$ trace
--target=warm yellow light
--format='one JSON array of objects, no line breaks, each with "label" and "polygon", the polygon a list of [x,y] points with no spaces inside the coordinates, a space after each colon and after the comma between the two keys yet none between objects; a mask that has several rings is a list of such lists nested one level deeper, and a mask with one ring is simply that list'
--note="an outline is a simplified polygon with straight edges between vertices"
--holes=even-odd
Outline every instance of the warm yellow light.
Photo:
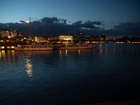
[{"label": "warm yellow light", "polygon": [[61,40],[73,40],[73,36],[68,36],[70,35],[66,36],[60,35],[59,38]]},{"label": "warm yellow light", "polygon": [[68,55],[68,51],[66,49],[65,51],[66,57]]},{"label": "warm yellow light", "polygon": [[7,46],[8,49],[12,47],[8,46]]},{"label": "warm yellow light", "polygon": [[5,47],[3,46],[1,46],[1,49],[5,49]]},{"label": "warm yellow light", "polygon": [[12,52],[12,56],[16,55],[15,54],[15,50],[10,51]]},{"label": "warm yellow light", "polygon": [[80,50],[78,50],[78,55],[80,55]]},{"label": "warm yellow light", "polygon": [[0,50],[0,60],[2,57],[1,51]]},{"label": "warm yellow light", "polygon": [[9,34],[8,38],[10,39],[11,37]]},{"label": "warm yellow light", "polygon": [[5,50],[2,50],[1,52],[1,56],[4,57],[5,57]]},{"label": "warm yellow light", "polygon": [[11,46],[11,48],[15,48],[15,46]]}]

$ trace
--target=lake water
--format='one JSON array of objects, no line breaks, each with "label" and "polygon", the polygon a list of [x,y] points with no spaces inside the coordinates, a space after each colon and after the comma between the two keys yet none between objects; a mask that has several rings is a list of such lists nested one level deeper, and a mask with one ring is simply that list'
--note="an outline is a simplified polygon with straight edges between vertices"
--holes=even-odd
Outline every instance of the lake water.
[{"label": "lake water", "polygon": [[140,45],[132,44],[108,44],[101,46],[97,46],[93,50],[64,51],[27,51],[23,52],[17,51],[0,51],[0,105],[65,105],[72,104],[70,105],[79,104],[87,104],[101,102],[117,101],[126,100],[140,100]]}]

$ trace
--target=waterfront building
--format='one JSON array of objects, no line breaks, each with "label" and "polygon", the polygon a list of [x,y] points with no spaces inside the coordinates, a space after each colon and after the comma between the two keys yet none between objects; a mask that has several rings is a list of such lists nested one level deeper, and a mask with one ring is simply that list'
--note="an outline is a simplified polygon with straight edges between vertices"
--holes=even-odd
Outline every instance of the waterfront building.
[{"label": "waterfront building", "polygon": [[59,41],[59,37],[57,36],[52,36],[54,37],[50,37],[48,38],[48,42],[53,43],[58,43]]},{"label": "waterfront building", "polygon": [[44,36],[36,36],[32,39],[34,39],[35,43],[48,43],[48,39]]},{"label": "waterfront building", "polygon": [[23,36],[23,34],[19,32],[15,31],[17,30],[11,31],[7,29],[1,29],[0,27],[0,42],[16,42],[19,37]]},{"label": "waterfront building", "polygon": [[90,43],[94,43],[98,44],[99,43],[100,45],[101,41],[101,40],[100,36],[92,36],[91,38],[90,36],[90,40],[89,38]]},{"label": "waterfront building", "polygon": [[67,44],[73,44],[74,43],[73,40],[74,42],[73,36],[69,35],[60,35],[59,38],[60,43]]}]

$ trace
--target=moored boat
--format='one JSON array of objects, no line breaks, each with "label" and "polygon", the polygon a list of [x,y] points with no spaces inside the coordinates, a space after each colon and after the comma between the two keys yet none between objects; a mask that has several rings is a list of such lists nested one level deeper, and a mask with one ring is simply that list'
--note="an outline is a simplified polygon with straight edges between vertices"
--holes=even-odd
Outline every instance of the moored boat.
[{"label": "moored boat", "polygon": [[62,50],[76,50],[89,49],[93,49],[95,47],[92,45],[70,45],[68,46],[60,47],[57,49]]},{"label": "moored boat", "polygon": [[48,51],[53,50],[53,46],[51,45],[17,45],[17,47],[15,47],[15,50],[18,51],[25,51],[23,50],[28,51]]}]

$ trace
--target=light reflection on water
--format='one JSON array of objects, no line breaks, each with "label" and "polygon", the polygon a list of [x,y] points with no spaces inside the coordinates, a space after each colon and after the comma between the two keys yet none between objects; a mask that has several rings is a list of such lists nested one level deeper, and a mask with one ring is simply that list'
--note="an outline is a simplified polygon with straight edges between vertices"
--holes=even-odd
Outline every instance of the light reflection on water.
[{"label": "light reflection on water", "polygon": [[33,76],[33,72],[31,59],[27,58],[29,59],[26,59],[26,71],[28,76],[31,77]]},{"label": "light reflection on water", "polygon": [[99,102],[106,101],[123,100],[136,99],[140,99],[138,95],[140,93],[139,89],[139,85],[140,80],[139,76],[140,74],[139,69],[140,49],[140,45],[103,45],[96,48],[92,50],[84,50],[70,51],[66,50],[52,51],[13,51],[15,50],[9,51],[0,51],[0,105],[14,105],[18,104],[22,105],[22,104],[26,103],[26,105],[31,105],[46,104],[50,105],[59,103],[64,104],[81,104]]}]

